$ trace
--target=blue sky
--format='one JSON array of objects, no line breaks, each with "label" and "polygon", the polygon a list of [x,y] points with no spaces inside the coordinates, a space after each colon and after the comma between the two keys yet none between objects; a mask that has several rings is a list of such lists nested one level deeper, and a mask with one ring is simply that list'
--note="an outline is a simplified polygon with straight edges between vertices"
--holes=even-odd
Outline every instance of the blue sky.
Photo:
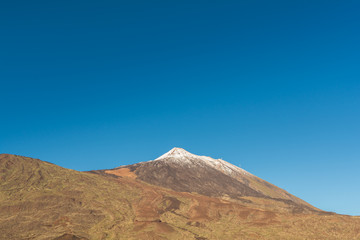
[{"label": "blue sky", "polygon": [[29,156],[52,162],[64,167],[79,170],[103,169],[153,159],[174,147],[182,147],[193,153],[221,158],[239,166],[322,209],[345,214],[360,215],[360,173],[360,71],[360,18],[358,1],[250,1],[9,1],[0,3],[0,97],[0,152]]}]

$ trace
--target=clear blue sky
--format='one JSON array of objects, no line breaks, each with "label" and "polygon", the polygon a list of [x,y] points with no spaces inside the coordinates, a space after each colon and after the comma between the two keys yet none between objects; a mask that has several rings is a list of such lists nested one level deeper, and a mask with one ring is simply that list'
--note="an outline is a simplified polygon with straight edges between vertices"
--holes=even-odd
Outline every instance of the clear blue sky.
[{"label": "clear blue sky", "polygon": [[103,169],[153,159],[174,147],[182,147],[193,153],[221,158],[239,166],[322,209],[347,214],[360,215],[360,43],[360,1],[261,1],[257,0],[239,1],[14,1],[0,2],[0,97],[0,152],[29,156],[52,162],[64,167],[79,170]]}]

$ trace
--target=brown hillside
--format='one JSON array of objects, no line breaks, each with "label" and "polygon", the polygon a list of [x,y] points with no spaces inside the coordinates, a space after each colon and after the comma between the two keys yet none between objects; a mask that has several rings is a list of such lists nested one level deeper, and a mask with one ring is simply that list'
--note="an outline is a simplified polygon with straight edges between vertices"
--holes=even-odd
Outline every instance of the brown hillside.
[{"label": "brown hillside", "polygon": [[211,197],[194,193],[180,192],[148,184],[136,178],[127,170],[118,171],[116,175],[109,175],[100,170],[91,173],[74,171],[35,159],[5,154],[0,154],[0,239],[95,239],[250,239],[360,239],[360,218],[315,211],[304,213],[296,213],[293,206],[287,202],[253,196],[236,199]]}]

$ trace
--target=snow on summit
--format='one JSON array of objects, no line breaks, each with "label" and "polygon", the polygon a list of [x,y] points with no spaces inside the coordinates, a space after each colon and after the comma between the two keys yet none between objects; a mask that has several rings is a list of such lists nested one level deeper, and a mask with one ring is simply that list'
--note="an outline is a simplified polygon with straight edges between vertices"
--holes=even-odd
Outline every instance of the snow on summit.
[{"label": "snow on summit", "polygon": [[248,172],[240,168],[221,159],[214,159],[210,157],[206,156],[201,156],[193,154],[189,152],[182,148],[174,147],[174,148],[154,160],[155,161],[163,160],[175,162],[179,164],[193,166],[204,165],[210,166],[231,175],[234,174],[249,174]]},{"label": "snow on summit", "polygon": [[156,159],[154,160],[157,160],[167,158],[190,158],[199,157],[201,156],[194,155],[182,148],[173,147],[175,148],[172,149],[168,152],[162,155]]}]

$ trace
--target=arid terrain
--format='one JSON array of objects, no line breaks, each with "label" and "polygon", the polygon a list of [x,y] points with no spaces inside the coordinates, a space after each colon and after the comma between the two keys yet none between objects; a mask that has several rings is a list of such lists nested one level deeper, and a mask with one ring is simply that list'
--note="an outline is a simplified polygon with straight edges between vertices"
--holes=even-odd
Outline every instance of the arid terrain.
[{"label": "arid terrain", "polygon": [[190,165],[176,164],[182,159],[189,160],[188,164],[192,164],[206,158],[190,154],[182,149],[174,149],[165,156],[154,161],[146,162],[114,169],[83,172],[67,169],[38,159],[6,154],[0,154],[0,239],[89,239],[195,239],[199,240],[212,239],[320,239],[328,240],[335,239],[360,239],[360,217],[340,215],[323,211],[312,206],[281,189],[254,176],[224,161],[219,166],[219,162],[209,158],[213,167],[202,163],[184,173],[184,169]]}]

